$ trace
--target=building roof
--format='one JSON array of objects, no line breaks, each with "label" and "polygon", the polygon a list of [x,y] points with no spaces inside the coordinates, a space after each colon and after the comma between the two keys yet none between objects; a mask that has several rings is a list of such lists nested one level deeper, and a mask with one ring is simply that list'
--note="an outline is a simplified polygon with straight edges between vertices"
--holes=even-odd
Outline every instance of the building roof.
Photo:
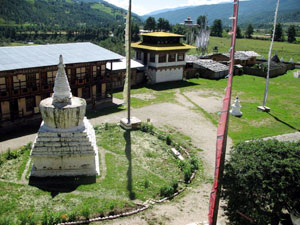
[{"label": "building roof", "polygon": [[[235,59],[243,60],[247,60],[251,58],[252,57],[257,57],[261,56],[257,53],[253,51],[236,51],[235,54]],[[230,58],[230,53],[224,53],[222,54]]]},{"label": "building roof", "polygon": [[206,59],[199,59],[198,57],[191,55],[187,55],[186,58],[186,62],[193,63],[206,69],[210,70],[214,72],[218,72],[227,71],[229,70],[229,67],[223,64],[212,60]]},{"label": "building roof", "polygon": [[136,43],[132,43],[131,46],[132,48],[136,48],[149,50],[156,51],[161,51],[178,50],[188,50],[196,47],[190,45],[184,44],[175,44],[177,45],[164,44],[166,45],[162,44],[153,45],[147,44],[143,44],[142,42],[138,42]]},{"label": "building roof", "polygon": [[254,51],[238,51],[243,53],[250,57],[258,57],[262,56],[260,55]]},{"label": "building roof", "polygon": [[[120,70],[125,70],[126,68],[126,59],[125,57],[123,58],[119,61],[115,62],[113,62],[113,67],[112,65],[113,69],[112,69],[113,71]],[[136,61],[131,59],[131,69],[139,68],[143,68],[144,66],[144,65]],[[106,66],[107,69],[111,70],[111,63],[107,63]]]},{"label": "building roof", "polygon": [[84,42],[82,43],[54,44],[44,45],[27,46],[7,47],[0,47],[0,71],[4,71],[20,69],[41,67],[58,65],[59,55],[63,55],[64,60],[64,64],[83,63],[89,62],[104,61],[116,61],[124,57],[99,46],[88,42]]},{"label": "building roof", "polygon": [[143,36],[158,37],[184,37],[184,35],[177,34],[173,33],[165,32],[152,32],[150,33],[144,33],[140,34]]}]

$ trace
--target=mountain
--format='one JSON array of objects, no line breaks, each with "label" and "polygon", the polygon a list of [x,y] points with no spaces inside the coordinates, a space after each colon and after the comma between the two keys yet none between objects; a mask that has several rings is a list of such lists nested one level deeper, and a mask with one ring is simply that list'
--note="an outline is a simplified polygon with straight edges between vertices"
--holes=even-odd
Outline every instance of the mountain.
[{"label": "mountain", "polygon": [[[110,4],[102,0],[39,0],[0,0],[0,25],[7,24],[11,25],[16,24],[42,25],[50,27],[69,27],[86,25],[87,26],[96,26],[115,23],[125,23],[126,10]],[[141,24],[141,19],[137,15],[133,14],[133,20]]]},{"label": "mountain", "polygon": [[[182,23],[189,15],[192,20],[196,21],[197,17],[201,15],[207,15],[209,24],[212,24],[215,19],[222,19],[225,26],[226,25],[230,25],[231,23],[228,18],[232,16],[233,8],[233,3],[221,3],[223,4],[206,5],[187,7],[183,9],[173,9],[169,11],[161,13],[153,12],[142,17],[145,19],[150,15],[157,19],[161,17],[168,20],[172,24]],[[274,13],[276,5],[277,0],[251,0],[249,1],[241,1],[239,9],[239,24],[246,24],[250,23],[250,20],[252,24],[260,23],[269,23],[273,21],[274,17]],[[300,7],[299,0],[286,0],[280,2],[279,13],[279,22],[286,22],[285,19],[290,20],[287,22],[300,22]],[[294,16],[289,16],[292,12]]]}]

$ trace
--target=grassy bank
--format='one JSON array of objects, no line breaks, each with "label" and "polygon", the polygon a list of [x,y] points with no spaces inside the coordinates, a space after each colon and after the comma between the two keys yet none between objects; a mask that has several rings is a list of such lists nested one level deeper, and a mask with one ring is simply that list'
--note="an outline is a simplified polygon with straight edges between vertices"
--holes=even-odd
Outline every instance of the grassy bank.
[{"label": "grassy bank", "polygon": [[[28,174],[24,166],[28,160],[30,150],[30,146],[25,147],[0,155],[0,224],[6,225],[13,224],[54,224],[66,221],[71,221],[99,216],[113,215],[136,208],[136,203],[140,203],[150,198],[159,199],[165,196],[168,190],[176,184],[176,189],[185,185],[185,172],[181,165],[171,152],[171,145],[166,140],[165,136],[156,136],[146,132],[138,131],[125,131],[115,124],[107,124],[96,128],[97,143],[105,158],[104,160],[100,160],[100,171],[102,175],[98,177],[96,183],[88,185],[81,185],[71,190],[55,191],[28,185],[28,180],[23,180],[25,176],[20,176],[20,174]],[[172,141],[191,147],[190,139],[178,134],[176,131],[169,131],[172,133],[170,137]]]}]

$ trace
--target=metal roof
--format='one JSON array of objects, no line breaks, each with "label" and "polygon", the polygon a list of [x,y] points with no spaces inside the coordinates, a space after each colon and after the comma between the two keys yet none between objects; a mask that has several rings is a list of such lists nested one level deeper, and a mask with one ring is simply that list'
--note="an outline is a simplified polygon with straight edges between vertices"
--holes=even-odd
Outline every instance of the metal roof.
[{"label": "metal roof", "polygon": [[158,44],[160,45],[143,44],[142,42],[138,42],[136,43],[132,43],[131,46],[132,48],[136,48],[149,50],[156,51],[162,51],[179,50],[187,50],[192,49],[197,47],[195,47],[190,45],[184,44],[173,44],[175,45],[167,44]]},{"label": "metal roof", "polygon": [[82,63],[99,61],[118,60],[124,57],[99,46],[88,42],[83,42],[81,43],[56,44],[40,45],[28,46],[6,47],[0,47],[0,71],[4,71],[20,69],[41,67],[58,65],[59,55],[63,55],[64,60],[64,64]]},{"label": "metal roof", "polygon": [[[126,70],[126,58],[122,58],[120,61],[114,62],[113,63],[113,69],[112,69],[113,71],[120,70]],[[136,61],[131,59],[131,69],[138,68],[143,68],[144,66],[144,65]],[[111,63],[107,63],[106,66],[107,69],[111,70]]]}]

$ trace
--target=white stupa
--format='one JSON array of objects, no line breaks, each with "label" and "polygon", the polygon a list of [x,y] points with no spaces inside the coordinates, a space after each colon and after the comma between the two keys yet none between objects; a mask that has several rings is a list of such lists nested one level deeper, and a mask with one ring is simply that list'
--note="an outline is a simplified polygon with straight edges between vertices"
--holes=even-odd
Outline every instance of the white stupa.
[{"label": "white stupa", "polygon": [[75,176],[95,176],[100,174],[99,169],[98,149],[96,143],[95,132],[91,124],[85,116],[86,108],[86,102],[84,99],[72,96],[71,91],[64,67],[62,56],[60,56],[58,68],[54,86],[54,93],[52,97],[44,99],[40,104],[40,109],[43,120],[32,148],[30,155],[33,161],[33,165],[30,176],[35,177]]},{"label": "white stupa", "polygon": [[234,115],[232,116],[240,117],[242,116],[242,112],[240,110],[242,106],[241,107],[240,102],[238,96],[236,96],[236,98],[234,102],[234,104],[232,104],[232,109],[230,110],[230,114]]}]

